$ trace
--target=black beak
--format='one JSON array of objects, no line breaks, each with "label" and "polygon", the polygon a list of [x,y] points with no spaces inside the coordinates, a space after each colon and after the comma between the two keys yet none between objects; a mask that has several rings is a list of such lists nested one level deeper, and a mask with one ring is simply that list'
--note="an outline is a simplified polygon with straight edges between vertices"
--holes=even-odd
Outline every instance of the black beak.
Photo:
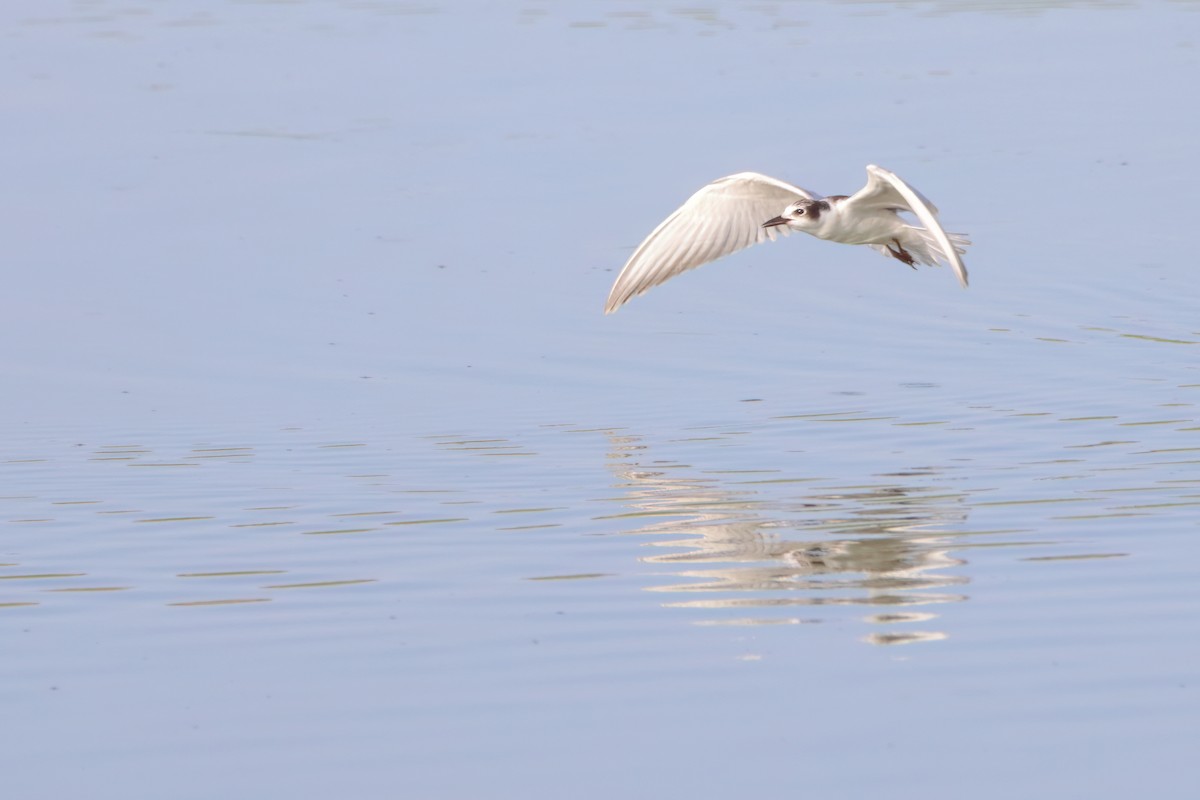
[{"label": "black beak", "polygon": [[765,228],[774,227],[787,224],[788,220],[781,216],[777,216],[763,223],[760,227]]}]

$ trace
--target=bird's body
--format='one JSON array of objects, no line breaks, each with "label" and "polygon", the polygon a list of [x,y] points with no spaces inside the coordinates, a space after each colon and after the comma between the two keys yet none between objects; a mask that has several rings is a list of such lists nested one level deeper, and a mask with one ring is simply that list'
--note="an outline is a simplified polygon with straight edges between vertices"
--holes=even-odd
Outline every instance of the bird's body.
[{"label": "bird's body", "polygon": [[[760,173],[746,172],[724,177],[702,188],[656,228],[636,250],[617,277],[605,307],[606,314],[615,311],[628,300],[682,272],[784,233],[799,230],[825,240],[857,245],[865,245],[909,265],[948,263],[965,288],[968,274],[960,256],[969,242],[962,234],[947,234],[938,222],[936,206],[894,174],[874,165],[867,165],[868,185],[852,196],[839,195],[824,197]],[[924,227],[908,224],[899,214],[910,211]]]}]

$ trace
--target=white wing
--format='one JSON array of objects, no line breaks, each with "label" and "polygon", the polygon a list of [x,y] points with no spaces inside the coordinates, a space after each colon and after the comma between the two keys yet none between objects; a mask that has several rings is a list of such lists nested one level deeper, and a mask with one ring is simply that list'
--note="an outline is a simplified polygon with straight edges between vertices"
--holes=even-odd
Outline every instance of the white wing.
[{"label": "white wing", "polygon": [[618,275],[606,302],[605,313],[612,313],[630,299],[676,275],[768,239],[775,240],[776,232],[789,233],[787,226],[763,228],[762,223],[780,214],[790,203],[803,198],[813,199],[815,195],[788,183],[753,172],[743,172],[716,180],[698,191],[656,228],[639,246]]},{"label": "white wing", "polygon": [[911,211],[926,228],[937,244],[945,260],[951,266],[963,287],[968,285],[967,271],[955,247],[937,219],[938,209],[928,199],[893,173],[876,165],[868,165],[866,169],[868,174],[868,184],[842,204],[843,213],[853,213],[852,208],[873,209],[884,208]]}]

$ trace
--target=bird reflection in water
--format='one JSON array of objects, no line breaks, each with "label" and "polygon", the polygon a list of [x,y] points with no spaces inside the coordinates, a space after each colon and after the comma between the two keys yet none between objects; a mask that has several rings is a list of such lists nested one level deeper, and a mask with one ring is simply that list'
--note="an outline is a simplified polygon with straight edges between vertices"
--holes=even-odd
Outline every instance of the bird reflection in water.
[{"label": "bird reflection in water", "polygon": [[[621,515],[638,524],[627,533],[656,538],[649,545],[667,551],[644,558],[644,562],[667,567],[673,580],[650,591],[699,597],[668,602],[669,608],[756,610],[755,616],[717,617],[701,624],[761,625],[818,622],[836,616],[831,608],[815,617],[812,607],[865,607],[873,610],[865,619],[875,628],[864,640],[880,645],[943,639],[945,632],[910,629],[913,625],[936,619],[936,613],[915,608],[965,600],[966,595],[948,589],[967,583],[967,577],[949,572],[965,562],[950,555],[951,534],[938,532],[965,522],[968,511],[964,496],[935,483],[940,471],[924,467],[899,474],[872,476],[879,481],[852,486],[834,486],[825,481],[797,481],[740,473],[701,473],[684,464],[652,460],[639,437],[613,436],[609,456],[629,511]],[[808,617],[782,616],[779,609],[808,607]]]}]

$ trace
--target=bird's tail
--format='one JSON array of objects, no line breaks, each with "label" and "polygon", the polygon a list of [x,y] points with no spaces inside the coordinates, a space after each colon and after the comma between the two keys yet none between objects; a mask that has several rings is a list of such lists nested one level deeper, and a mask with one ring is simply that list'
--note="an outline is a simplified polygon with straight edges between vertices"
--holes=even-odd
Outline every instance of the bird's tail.
[{"label": "bird's tail", "polygon": [[[901,244],[916,263],[932,266],[949,263],[949,258],[933,235],[925,227],[909,226],[905,229]],[[956,252],[961,255],[966,252],[966,248],[972,244],[965,233],[948,233],[947,235]],[[886,245],[869,245],[885,256],[895,257],[895,253]]]}]

